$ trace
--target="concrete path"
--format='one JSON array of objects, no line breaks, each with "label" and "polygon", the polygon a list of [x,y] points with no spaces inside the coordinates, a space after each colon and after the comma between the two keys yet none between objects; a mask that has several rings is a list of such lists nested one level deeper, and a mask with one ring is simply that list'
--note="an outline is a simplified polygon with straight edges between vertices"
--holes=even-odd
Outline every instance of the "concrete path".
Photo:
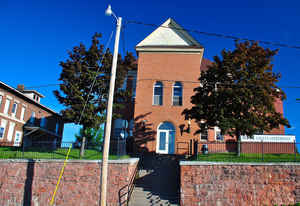
[{"label": "concrete path", "polygon": [[175,206],[179,205],[180,186],[179,183],[179,170],[178,157],[169,155],[147,155],[142,157],[141,163],[141,167],[139,171],[139,177],[136,181],[136,185],[131,197],[130,206],[164,206],[166,205],[171,206]]}]

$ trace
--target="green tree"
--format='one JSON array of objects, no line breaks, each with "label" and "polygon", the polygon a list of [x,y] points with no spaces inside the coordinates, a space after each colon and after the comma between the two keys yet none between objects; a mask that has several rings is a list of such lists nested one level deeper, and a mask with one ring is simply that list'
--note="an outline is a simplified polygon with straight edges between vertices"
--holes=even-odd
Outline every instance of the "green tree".
[{"label": "green tree", "polygon": [[287,96],[276,84],[279,80],[281,74],[273,72],[273,66],[271,63],[273,56],[277,54],[277,50],[264,49],[255,42],[236,42],[236,48],[232,51],[224,49],[221,53],[221,57],[215,56],[214,61],[209,67],[207,71],[202,71],[199,78],[200,86],[194,89],[195,95],[191,97],[192,108],[182,111],[186,118],[194,119],[199,127],[198,133],[216,126],[221,129],[222,134],[228,134],[237,138],[238,142],[238,155],[240,155],[240,135],[246,135],[251,136],[259,131],[269,131],[282,125],[290,127],[288,120],[283,117],[283,115],[275,110],[274,102],[277,100],[284,100]]},{"label": "green tree", "polygon": [[[105,115],[108,98],[109,85],[112,60],[113,56],[109,49],[104,52],[104,47],[100,42],[101,34],[96,33],[93,37],[91,45],[88,49],[82,44],[75,46],[72,50],[68,52],[69,58],[65,61],[59,62],[62,69],[59,80],[63,82],[60,85],[60,90],[53,91],[59,102],[66,107],[61,112],[65,121],[68,122],[83,125],[83,132],[88,128],[96,128],[106,120]],[[127,53],[125,57],[118,56],[118,63],[115,88],[114,109],[123,107],[122,101],[131,93],[120,89],[128,72],[133,66],[135,62],[135,58],[131,53]],[[85,136],[82,140],[80,156],[84,156]],[[115,118],[121,116],[117,114],[113,114]],[[94,87],[91,86],[94,81]],[[101,58],[102,60],[100,65]]]},{"label": "green tree", "polygon": [[104,136],[104,130],[101,128],[96,129],[92,128],[85,128],[85,130],[82,129],[84,128],[81,128],[78,134],[75,135],[76,139],[76,143],[81,143],[84,136],[86,139],[86,144],[92,146],[98,146],[102,145]]}]

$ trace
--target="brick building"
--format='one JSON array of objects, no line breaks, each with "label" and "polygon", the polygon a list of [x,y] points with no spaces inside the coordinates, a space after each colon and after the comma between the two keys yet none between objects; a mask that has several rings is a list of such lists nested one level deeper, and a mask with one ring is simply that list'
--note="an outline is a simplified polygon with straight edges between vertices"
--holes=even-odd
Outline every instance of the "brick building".
[{"label": "brick building", "polygon": [[61,115],[48,108],[40,103],[40,99],[45,96],[34,90],[25,90],[23,85],[18,85],[18,88],[16,89],[0,81],[0,145],[16,146],[20,146],[23,144],[30,145],[35,142],[45,141],[49,142],[57,143],[61,142],[64,124]]},{"label": "brick building", "polygon": [[[235,138],[228,136],[222,136],[219,128],[215,128],[199,135],[193,135],[198,128],[195,122],[185,120],[182,114],[183,109],[193,107],[189,100],[194,93],[193,89],[199,85],[198,79],[202,70],[207,70],[207,67],[211,62],[203,57],[204,50],[203,46],[199,43],[172,19],[169,19],[143,40],[137,44],[136,49],[138,57],[136,80],[136,89],[134,103],[134,121],[124,125],[121,120],[114,124],[116,129],[128,126],[128,132],[133,134],[136,146],[150,152],[154,152],[164,154],[181,154],[186,153],[191,150],[192,142],[197,141],[203,144],[210,142],[216,142],[235,141]],[[294,136],[288,137],[284,135],[284,126],[281,127],[261,136],[256,136],[256,139],[264,138],[269,140],[271,136],[265,137],[267,135],[275,135],[271,142],[278,142],[278,137],[285,138],[288,143],[292,141],[296,138]],[[275,101],[276,110],[283,113],[283,105],[281,101]],[[223,148],[219,148],[220,151],[226,151],[226,145],[224,144]],[[245,138],[242,140],[247,141]]]}]

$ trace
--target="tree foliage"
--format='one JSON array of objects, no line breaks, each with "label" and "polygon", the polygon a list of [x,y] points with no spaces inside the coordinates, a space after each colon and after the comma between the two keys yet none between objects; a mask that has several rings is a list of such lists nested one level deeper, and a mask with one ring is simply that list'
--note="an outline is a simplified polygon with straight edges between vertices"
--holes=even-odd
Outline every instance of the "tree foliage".
[{"label": "tree foliage", "polygon": [[282,125],[289,127],[289,121],[285,119],[281,113],[276,111],[274,103],[285,99],[287,95],[276,84],[280,78],[280,73],[273,73],[273,66],[271,63],[273,56],[277,54],[277,50],[264,49],[255,42],[236,42],[236,48],[232,51],[224,49],[221,53],[221,57],[215,56],[214,61],[209,67],[207,71],[202,71],[199,78],[200,86],[194,89],[195,95],[191,97],[192,108],[182,111],[186,118],[190,118],[195,120],[199,126],[197,133],[216,126],[220,128],[223,134],[228,134],[235,136],[239,139],[241,135],[246,135],[251,136],[259,131],[269,131]]},{"label": "tree foliage", "polygon": [[[97,33],[93,36],[91,45],[88,49],[82,44],[73,48],[73,50],[69,52],[69,58],[65,61],[60,62],[60,66],[63,68],[59,79],[62,83],[59,90],[53,91],[60,103],[66,107],[61,111],[65,121],[83,125],[84,128],[97,128],[97,126],[105,121],[105,114],[108,97],[109,85],[112,60],[113,56],[109,49],[104,52],[104,47],[99,40],[102,35]],[[123,59],[119,54],[118,59],[118,63],[115,88],[115,96],[114,107],[122,107],[122,99],[127,98],[130,92],[128,91],[119,90],[122,86],[127,73],[134,66],[135,58],[130,52]],[[97,76],[93,88],[91,88],[92,83],[94,80]],[[103,58],[101,66],[99,63],[102,58]],[[86,104],[84,109],[85,102]]]},{"label": "tree foliage", "polygon": [[[75,46],[72,50],[68,52],[69,58],[65,61],[59,62],[62,69],[59,80],[63,82],[60,85],[60,90],[53,91],[59,102],[66,107],[61,112],[65,122],[68,122],[82,125],[84,131],[88,128],[98,128],[98,125],[105,122],[106,119],[105,114],[108,98],[111,67],[113,55],[108,48],[105,52],[104,47],[100,42],[101,34],[97,33],[93,36],[91,46],[88,48],[82,44]],[[134,68],[135,58],[130,52],[123,58],[118,54],[118,61],[115,86],[114,102],[113,107],[116,111],[121,110],[117,108],[124,107],[123,102],[131,95],[131,91],[122,90],[120,89],[129,70]],[[83,137],[81,147],[81,157],[84,153],[85,137]],[[120,114],[113,113],[113,118],[120,117]],[[93,81],[94,83],[92,88]]]},{"label": "tree foliage", "polygon": [[83,137],[87,138],[86,139],[86,144],[92,146],[96,146],[102,145],[104,137],[104,130],[101,128],[96,129],[92,128],[86,128],[85,130],[82,128],[81,128],[78,134],[75,135],[76,139],[76,143],[79,144],[81,142],[82,142]]}]

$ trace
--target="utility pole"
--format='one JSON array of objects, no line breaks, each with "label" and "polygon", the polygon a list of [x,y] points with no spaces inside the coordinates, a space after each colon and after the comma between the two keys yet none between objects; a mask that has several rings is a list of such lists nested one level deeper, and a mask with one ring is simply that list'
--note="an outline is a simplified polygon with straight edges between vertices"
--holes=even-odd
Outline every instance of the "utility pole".
[{"label": "utility pole", "polygon": [[105,131],[104,149],[103,152],[102,168],[101,187],[101,206],[106,206],[107,192],[108,169],[108,158],[109,154],[110,138],[111,130],[112,112],[113,100],[114,96],[114,92],[116,73],[117,62],[118,54],[119,40],[121,27],[122,19],[121,17],[117,17],[113,12],[110,5],[108,5],[108,7],[105,12],[105,14],[109,16],[113,16],[116,20],[117,21],[116,28],[116,32],[114,48],[114,52],[112,65],[110,82],[109,95],[108,100],[107,115]]}]

